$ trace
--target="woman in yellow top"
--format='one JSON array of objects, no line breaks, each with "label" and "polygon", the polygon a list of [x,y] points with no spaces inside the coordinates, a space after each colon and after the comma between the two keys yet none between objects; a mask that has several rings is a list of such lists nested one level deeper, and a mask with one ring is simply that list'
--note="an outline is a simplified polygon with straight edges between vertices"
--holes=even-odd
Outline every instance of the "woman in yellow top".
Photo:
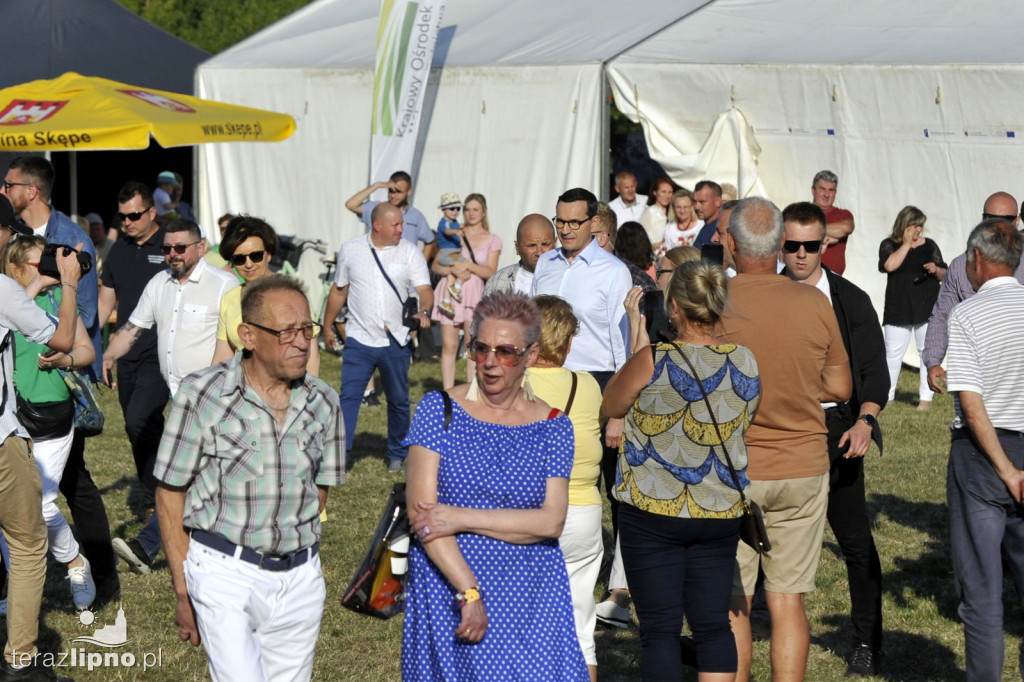
[{"label": "woman in yellow top", "polygon": [[[219,250],[220,255],[234,266],[235,271],[243,280],[243,285],[232,289],[222,298],[217,333],[217,342],[212,364],[217,364],[229,359],[243,347],[237,331],[241,321],[241,297],[245,285],[269,274],[269,264],[276,251],[277,237],[275,230],[262,219],[246,215],[232,218],[225,231]],[[317,377],[319,370],[319,348],[317,343],[312,343],[306,369],[311,374]]]},{"label": "woman in yellow top", "polygon": [[575,440],[574,460],[569,482],[569,507],[559,542],[565,557],[572,597],[576,634],[593,682],[598,677],[594,638],[597,611],[593,595],[603,556],[602,525],[602,499],[597,485],[602,455],[599,419],[601,392],[597,382],[588,372],[574,372],[562,367],[580,323],[569,304],[557,296],[541,295],[534,298],[541,314],[541,331],[538,360],[528,371],[528,382],[534,394],[550,405],[563,410],[571,419]]}]

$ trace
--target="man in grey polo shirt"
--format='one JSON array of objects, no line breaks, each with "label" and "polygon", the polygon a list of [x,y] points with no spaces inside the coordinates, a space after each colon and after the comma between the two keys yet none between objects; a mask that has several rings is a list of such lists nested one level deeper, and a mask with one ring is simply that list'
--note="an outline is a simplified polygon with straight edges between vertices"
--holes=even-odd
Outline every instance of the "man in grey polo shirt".
[{"label": "man in grey polo shirt", "polygon": [[947,488],[954,573],[960,605],[958,612],[964,622],[967,679],[974,681],[1002,680],[1004,652],[1003,615],[1003,562],[1014,580],[1018,595],[1024,594],[1024,458],[1024,405],[1019,396],[1024,380],[1024,314],[1024,287],[1013,276],[1021,260],[1024,238],[1010,221],[997,218],[985,220],[972,231],[967,243],[965,272],[976,294],[953,309],[949,324],[948,391],[957,393],[966,423],[953,431],[947,477]]}]

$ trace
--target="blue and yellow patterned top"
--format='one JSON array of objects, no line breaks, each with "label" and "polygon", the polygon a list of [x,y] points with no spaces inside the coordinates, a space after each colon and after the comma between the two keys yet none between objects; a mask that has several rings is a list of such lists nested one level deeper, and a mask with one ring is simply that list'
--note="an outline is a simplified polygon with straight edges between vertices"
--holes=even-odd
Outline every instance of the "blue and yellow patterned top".
[{"label": "blue and yellow patterned top", "polygon": [[[687,364],[671,344],[661,343],[654,350],[655,369],[650,383],[642,389],[630,412],[626,415],[624,437],[617,468],[615,494],[619,501],[651,513],[680,518],[736,518],[742,513],[739,495],[701,391]],[[759,402],[760,384],[756,359],[748,348],[732,344],[704,346],[681,343],[680,347],[701,377],[741,485],[747,487],[747,454],[744,437]]]}]

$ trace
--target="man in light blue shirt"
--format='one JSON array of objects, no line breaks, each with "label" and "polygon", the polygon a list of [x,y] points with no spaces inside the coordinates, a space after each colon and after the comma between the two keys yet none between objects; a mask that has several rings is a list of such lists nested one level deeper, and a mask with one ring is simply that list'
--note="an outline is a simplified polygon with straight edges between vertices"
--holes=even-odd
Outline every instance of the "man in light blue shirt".
[{"label": "man in light blue shirt", "polygon": [[574,187],[559,197],[554,221],[561,247],[543,254],[537,262],[531,295],[548,294],[559,296],[569,302],[580,321],[580,330],[575,337],[564,367],[573,370],[585,370],[591,372],[603,387],[612,374],[624,364],[627,353],[628,324],[623,303],[632,283],[628,268],[619,260],[599,247],[592,234],[593,220],[597,210],[597,199],[590,191]]}]

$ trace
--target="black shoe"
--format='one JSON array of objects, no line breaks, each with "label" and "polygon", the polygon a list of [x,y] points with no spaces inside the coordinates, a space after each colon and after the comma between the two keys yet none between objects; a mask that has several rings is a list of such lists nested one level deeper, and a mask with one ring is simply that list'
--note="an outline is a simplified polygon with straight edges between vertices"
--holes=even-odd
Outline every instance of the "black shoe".
[{"label": "black shoe", "polygon": [[137,539],[133,539],[126,541],[120,538],[113,538],[112,545],[115,553],[128,564],[132,571],[139,574],[150,574],[153,561],[146,553]]},{"label": "black shoe", "polygon": [[33,660],[32,664],[20,669],[14,669],[4,658],[0,664],[0,682],[75,682],[72,678],[65,677],[57,675],[52,668],[39,665],[37,660]]},{"label": "black shoe", "polygon": [[382,405],[376,393],[375,392],[364,395],[361,401],[361,405],[364,407],[376,407]]},{"label": "black shoe", "polygon": [[865,644],[859,644],[855,648],[848,662],[848,666],[845,677],[862,677],[878,675],[879,673],[881,660],[881,652],[876,650]]}]

